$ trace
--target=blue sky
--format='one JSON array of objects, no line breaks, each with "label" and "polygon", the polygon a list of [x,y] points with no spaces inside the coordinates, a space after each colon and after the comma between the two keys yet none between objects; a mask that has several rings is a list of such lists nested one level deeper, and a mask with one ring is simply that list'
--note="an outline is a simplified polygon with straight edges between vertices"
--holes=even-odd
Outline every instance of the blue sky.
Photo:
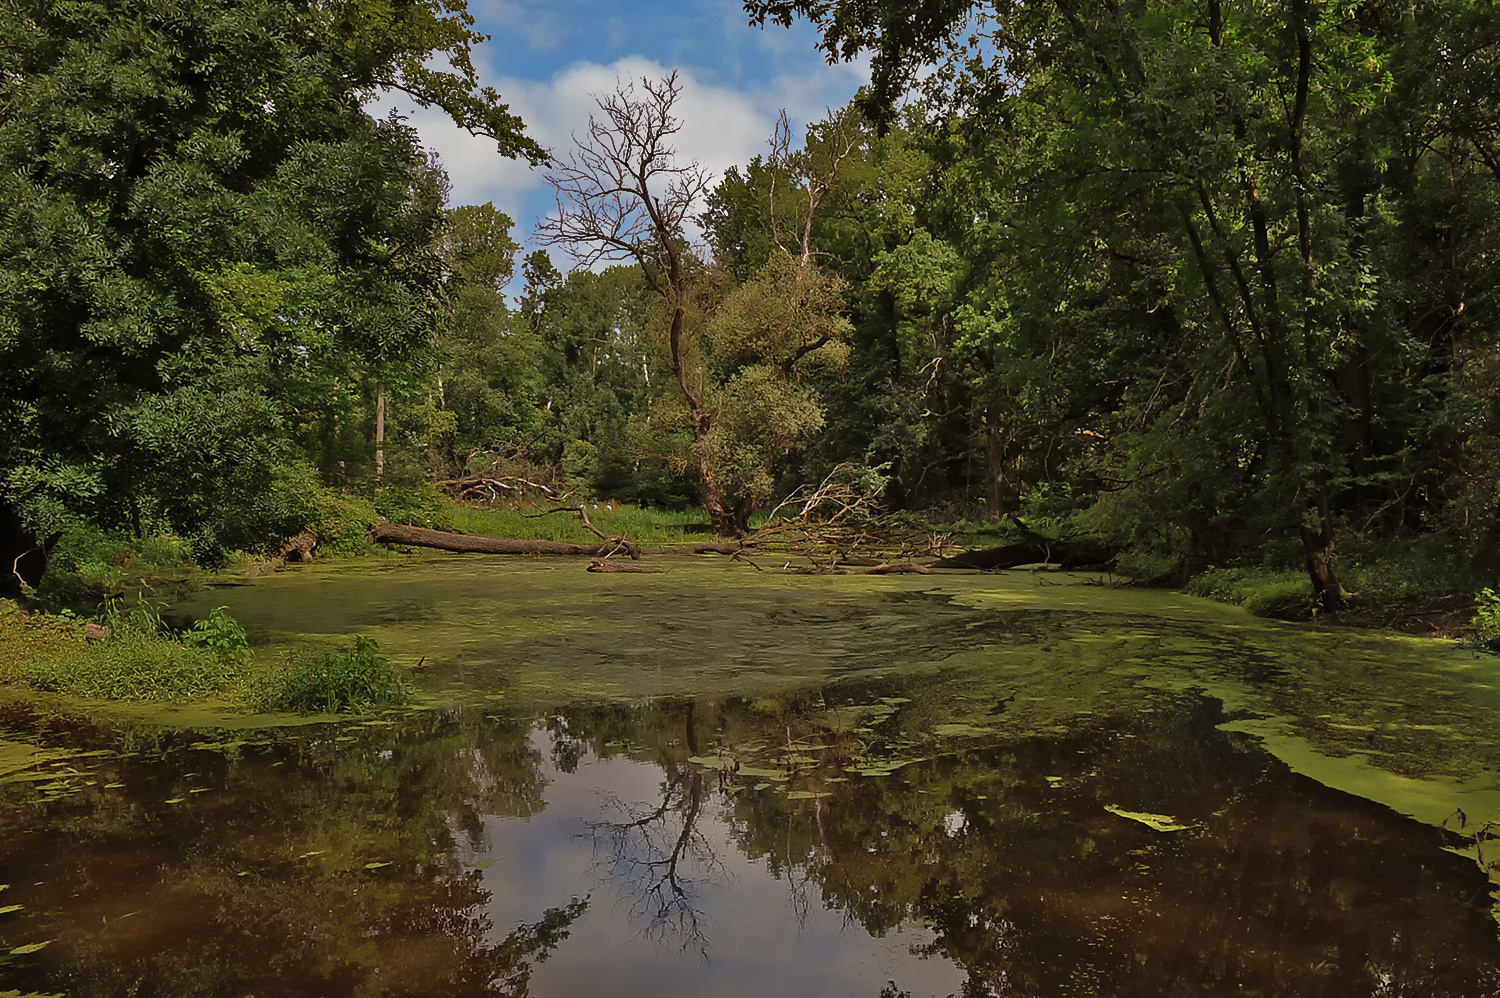
[{"label": "blue sky", "polygon": [[[469,0],[477,28],[492,37],[473,54],[483,82],[494,87],[527,124],[528,133],[548,149],[566,153],[574,133],[583,133],[594,106],[590,94],[612,92],[617,82],[678,70],[685,85],[679,109],[683,123],[678,152],[718,173],[763,151],[779,110],[787,109],[796,134],[831,108],[845,104],[869,75],[865,65],[830,66],[815,48],[816,34],[804,23],[790,29],[749,27],[740,0],[650,0],[612,3],[601,0]],[[492,202],[515,220],[514,236],[528,244],[538,219],[553,208],[541,171],[497,157],[493,144],[458,131],[442,114],[388,99],[370,110],[381,114],[392,106],[408,117],[428,147],[439,154],[453,181],[453,204]],[[569,262],[554,250],[554,260],[565,270]]]}]

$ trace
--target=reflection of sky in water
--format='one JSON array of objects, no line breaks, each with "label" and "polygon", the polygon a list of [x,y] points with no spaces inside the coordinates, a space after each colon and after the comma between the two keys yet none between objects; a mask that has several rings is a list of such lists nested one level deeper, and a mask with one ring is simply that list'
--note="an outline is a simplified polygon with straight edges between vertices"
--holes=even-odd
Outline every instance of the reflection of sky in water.
[{"label": "reflection of sky in water", "polygon": [[[535,998],[587,995],[713,996],[876,996],[889,980],[918,996],[957,993],[966,975],[947,960],[914,957],[910,947],[931,942],[932,932],[914,926],[874,939],[859,924],[823,907],[816,886],[804,921],[799,921],[788,880],[771,877],[762,861],[748,860],[730,839],[718,803],[706,803],[698,823],[721,867],[711,872],[690,861],[684,874],[692,883],[707,951],[672,931],[653,935],[649,915],[632,913],[636,897],[622,896],[621,884],[611,881],[608,859],[598,855],[586,823],[621,815],[607,805],[607,796],[655,808],[663,797],[661,768],[619,757],[608,760],[585,758],[571,775],[547,764],[546,810],[532,819],[486,819],[484,845],[472,860],[495,862],[483,871],[483,887],[493,895],[488,907],[496,942],[517,925],[535,920],[540,910],[565,904],[571,896],[591,895],[590,906],[549,959],[533,968],[530,994]],[[532,741],[545,758],[550,743],[544,733],[536,733]]]}]

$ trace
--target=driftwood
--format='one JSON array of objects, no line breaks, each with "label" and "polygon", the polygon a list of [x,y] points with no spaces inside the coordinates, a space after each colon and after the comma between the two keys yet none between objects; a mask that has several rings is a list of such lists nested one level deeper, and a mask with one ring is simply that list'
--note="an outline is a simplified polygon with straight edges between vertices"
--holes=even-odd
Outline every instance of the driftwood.
[{"label": "driftwood", "polygon": [[476,501],[492,505],[500,503],[503,498],[519,498],[524,496],[527,489],[536,490],[556,500],[557,494],[554,489],[545,484],[531,481],[517,476],[476,476],[438,480],[434,484],[443,489],[454,498],[460,501]]},{"label": "driftwood", "polygon": [[932,569],[925,565],[910,563],[890,564],[882,563],[863,570],[860,574],[874,575],[895,574],[932,574]]},{"label": "driftwood", "polygon": [[1065,569],[1088,565],[1102,565],[1112,562],[1116,553],[1095,542],[1085,541],[1031,541],[963,552],[957,555],[934,562],[933,568],[962,568],[983,570],[1015,568],[1022,565],[1042,563],[1056,564]]},{"label": "driftwood", "polygon": [[586,545],[540,540],[498,538],[400,525],[382,521],[372,528],[369,536],[374,542],[432,548],[463,553],[566,555],[604,558],[622,551],[638,560],[640,553],[635,545],[623,540],[601,545]]},{"label": "driftwood", "polygon": [[670,545],[655,546],[644,549],[644,553],[662,555],[701,554],[715,554],[734,555],[740,552],[743,546],[740,542],[728,541],[730,542],[708,542],[692,544]]},{"label": "driftwood", "polygon": [[596,573],[617,573],[652,574],[662,572],[660,568],[604,559],[594,558],[585,571]]},{"label": "driftwood", "polygon": [[281,546],[264,561],[250,568],[246,574],[250,577],[263,577],[274,573],[289,563],[311,563],[314,559],[313,551],[317,544],[316,536],[305,530],[285,540]]}]

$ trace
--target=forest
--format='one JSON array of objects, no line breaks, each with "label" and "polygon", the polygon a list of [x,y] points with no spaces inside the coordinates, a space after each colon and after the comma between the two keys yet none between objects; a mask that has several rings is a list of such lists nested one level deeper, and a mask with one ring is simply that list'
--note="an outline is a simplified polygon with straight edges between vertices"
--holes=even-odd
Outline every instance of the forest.
[{"label": "forest", "polygon": [[[6,575],[22,576],[50,539],[79,524],[133,534],[172,531],[208,566],[235,550],[265,550],[306,529],[329,498],[483,482],[540,484],[578,500],[701,509],[717,535],[734,536],[793,489],[839,478],[877,495],[883,510],[939,522],[984,521],[1102,545],[1125,576],[1181,580],[1214,566],[1297,568],[1325,611],[1347,599],[1340,569],[1352,552],[1417,552],[1465,586],[1500,563],[1500,327],[1500,17],[1488,0],[1291,0],[1275,7],[1234,1],[749,0],[747,30],[811,20],[829,61],[870,57],[870,86],[799,135],[783,120],[761,155],[716,177],[676,154],[678,78],[623,80],[569,149],[543,150],[472,66],[481,36],[461,0],[14,0],[0,8],[0,521]],[[398,90],[547,174],[559,207],[533,235],[491,205],[450,205],[447,176],[406,121],[364,110],[378,92]]]}]

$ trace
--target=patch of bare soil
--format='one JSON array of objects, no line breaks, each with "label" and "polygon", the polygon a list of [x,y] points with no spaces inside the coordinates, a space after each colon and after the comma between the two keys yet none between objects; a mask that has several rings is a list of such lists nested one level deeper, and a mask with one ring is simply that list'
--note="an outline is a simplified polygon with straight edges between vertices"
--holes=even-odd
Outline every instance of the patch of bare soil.
[{"label": "patch of bare soil", "polygon": [[1478,608],[1472,594],[1453,594],[1445,597],[1410,600],[1369,606],[1356,606],[1328,615],[1319,615],[1320,622],[1348,626],[1385,629],[1423,637],[1460,638],[1472,634],[1472,620]]}]

